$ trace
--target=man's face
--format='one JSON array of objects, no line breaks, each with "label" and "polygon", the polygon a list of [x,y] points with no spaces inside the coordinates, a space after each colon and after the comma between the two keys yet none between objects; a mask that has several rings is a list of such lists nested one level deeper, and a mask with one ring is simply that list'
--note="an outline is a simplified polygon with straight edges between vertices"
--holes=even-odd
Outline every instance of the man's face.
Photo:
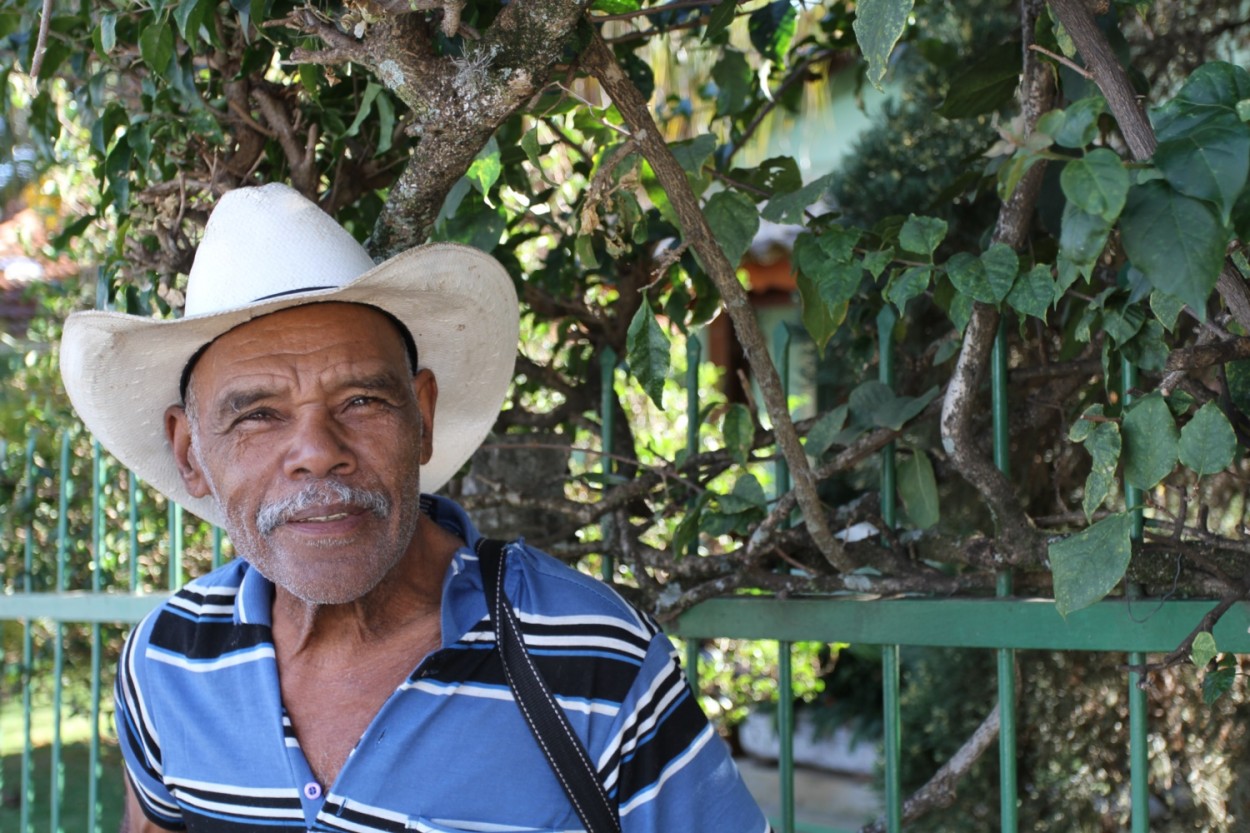
[{"label": "man's face", "polygon": [[381,313],[360,305],[333,303],[297,307],[248,322],[223,335],[205,351],[192,373],[186,410],[172,407],[166,414],[167,429],[184,480],[193,497],[212,495],[220,507],[236,550],[271,581],[310,604],[338,604],[356,600],[374,588],[414,546],[418,518],[419,466],[429,460],[437,386],[429,370],[411,375],[400,335]]}]

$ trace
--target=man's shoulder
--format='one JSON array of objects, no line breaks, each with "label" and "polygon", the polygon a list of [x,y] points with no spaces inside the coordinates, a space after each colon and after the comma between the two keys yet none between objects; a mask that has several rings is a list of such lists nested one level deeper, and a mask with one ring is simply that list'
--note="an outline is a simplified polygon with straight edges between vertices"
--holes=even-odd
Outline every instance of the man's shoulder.
[{"label": "man's shoulder", "polygon": [[615,620],[622,625],[650,637],[660,630],[653,621],[622,597],[618,592],[605,582],[580,572],[541,550],[531,546],[522,540],[509,544],[509,570],[516,564],[520,567],[524,582],[522,598],[513,598],[513,602],[525,612],[537,615]]}]

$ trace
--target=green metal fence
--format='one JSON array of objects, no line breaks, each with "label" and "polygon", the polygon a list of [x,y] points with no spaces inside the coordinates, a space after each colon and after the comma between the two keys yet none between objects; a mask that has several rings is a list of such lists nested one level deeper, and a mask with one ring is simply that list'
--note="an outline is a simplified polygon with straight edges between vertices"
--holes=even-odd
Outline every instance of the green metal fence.
[{"label": "green metal fence", "polygon": [[[165,530],[141,529],[139,505],[156,499],[76,428],[55,437],[34,434],[20,447],[0,447],[3,481],[14,493],[2,533],[22,542],[23,574],[5,579],[10,590],[0,595],[0,692],[20,690],[18,699],[0,700],[0,743],[16,764],[0,771],[0,795],[17,797],[17,831],[86,829],[96,833],[117,805],[121,781],[108,716],[112,667],[121,633],[180,585],[187,575],[222,563],[221,532],[185,521],[179,508],[171,505]],[[874,600],[842,597],[774,599],[742,596],[705,602],[683,615],[672,632],[688,641],[688,667],[694,670],[698,640],[725,637],[779,642],[780,817],[773,821],[781,833],[832,833],[795,823],[791,646],[798,640],[882,645],[884,718],[884,804],[888,831],[902,828],[900,646],[942,646],[997,652],[998,667],[1001,827],[1007,833],[1017,830],[1015,651],[1023,650],[1092,651],[1123,655],[1126,669],[1143,664],[1146,653],[1171,651],[1216,602],[1152,600],[1148,617],[1130,599],[1107,601],[1062,618],[1051,601],[1013,598],[1010,573],[999,576],[998,598]],[[1147,705],[1135,671],[1125,670],[1123,683],[1130,703],[1132,831],[1148,830]],[[1001,336],[994,361],[992,390],[997,464],[1006,472],[1006,367]],[[1236,604],[1214,630],[1223,651],[1250,654],[1250,604]],[[67,781],[65,724],[85,722],[86,765]],[[882,451],[882,505],[885,522],[893,524],[893,448]],[[89,679],[87,702],[67,702],[66,677],[76,674]],[[89,669],[67,665],[67,649],[72,642],[80,655],[83,641],[89,643]],[[688,443],[698,443],[697,387],[692,378]],[[894,321],[889,311],[880,318],[881,344],[889,344]],[[55,572],[49,573],[35,557],[36,550],[55,554]],[[892,361],[888,350],[881,355],[881,380],[892,382]],[[778,360],[785,372],[789,340],[783,333],[778,340]],[[38,713],[52,716],[44,735],[32,720]],[[691,341],[688,365],[698,365],[698,345]],[[784,465],[777,472],[778,489],[787,488]],[[609,355],[604,368],[611,372],[616,360]],[[1130,507],[1141,498],[1129,491]]]}]

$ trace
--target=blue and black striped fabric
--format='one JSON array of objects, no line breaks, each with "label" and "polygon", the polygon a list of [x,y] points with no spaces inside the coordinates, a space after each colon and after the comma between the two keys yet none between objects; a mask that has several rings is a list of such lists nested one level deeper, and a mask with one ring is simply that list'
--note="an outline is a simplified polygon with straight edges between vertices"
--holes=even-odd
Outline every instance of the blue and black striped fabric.
[{"label": "blue and black striped fabric", "polygon": [[[444,584],[441,650],[414,660],[415,669],[377,713],[331,786],[317,785],[282,706],[270,622],[273,586],[241,559],[189,584],[136,628],[123,651],[116,688],[117,728],[131,784],[148,819],[165,828],[198,831],[484,831],[579,831],[580,823],[525,723],[502,674],[473,547],[479,536],[459,506],[445,499],[425,496],[422,511],[469,544],[455,555]],[[519,616],[526,645],[588,751],[619,810],[624,833],[764,833],[768,828],[720,740],[697,706],[666,635],[608,587],[519,542],[510,546],[506,591]]]}]

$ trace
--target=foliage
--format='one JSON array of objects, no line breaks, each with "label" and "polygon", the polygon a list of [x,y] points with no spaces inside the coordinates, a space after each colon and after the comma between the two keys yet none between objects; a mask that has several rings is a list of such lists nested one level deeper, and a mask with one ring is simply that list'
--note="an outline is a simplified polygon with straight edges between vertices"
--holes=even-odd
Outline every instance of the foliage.
[{"label": "foliage", "polygon": [[[69,167],[90,171],[99,188],[58,241],[102,263],[113,307],[165,316],[181,307],[181,282],[211,203],[228,188],[284,179],[314,197],[381,257],[428,239],[460,241],[494,252],[516,278],[526,326],[512,399],[495,426],[520,460],[532,444],[573,446],[570,467],[535,479],[566,478],[562,493],[537,501],[522,482],[452,486],[475,512],[542,503],[541,545],[570,560],[590,558],[663,620],[708,596],[737,592],[993,593],[997,572],[1010,567],[1020,592],[1051,594],[1066,614],[1129,585],[1144,595],[1244,595],[1244,443],[1250,431],[1250,264],[1243,249],[1250,230],[1250,75],[1241,64],[1250,27],[1218,0],[1109,1],[1097,20],[1080,1],[957,4],[949,0],[830,0],[805,7],[778,0],[705,4],[536,0],[354,0],[345,4],[179,0],[56,7],[36,79],[28,78],[38,47],[39,3],[2,0],[0,68],[44,175]],[[816,170],[762,148],[766,126],[805,116],[839,71],[896,91],[881,126],[864,136],[844,168]],[[771,223],[783,225],[803,335],[793,353],[813,356],[809,371],[780,379],[743,284],[764,256],[754,244]],[[729,318],[752,375],[742,393],[682,402],[682,349],[723,324]],[[993,366],[1006,371],[1005,444],[997,452],[985,383]],[[883,476],[877,452],[893,443],[898,478]],[[788,409],[795,396],[816,410],[796,424]],[[1218,695],[1231,672],[1216,664],[1207,690]],[[115,513],[128,487],[114,486]]]},{"label": "foliage", "polygon": [[[1018,704],[1019,830],[1026,831],[1124,829],[1129,812],[1128,707],[1124,676],[1115,658],[1079,653],[1058,654],[1029,652],[1018,654],[1020,675],[1026,686]],[[1232,693],[1214,706],[1204,703],[1192,669],[1171,669],[1160,674],[1149,693],[1150,735],[1151,831],[1195,830],[1230,831],[1243,829],[1245,781],[1236,776],[1250,753],[1250,740],[1239,716],[1246,706],[1244,680],[1233,687]],[[927,649],[904,656],[902,751],[903,790],[919,787],[942,764],[993,705],[994,655],[990,652]],[[983,755],[959,787],[959,801],[913,823],[916,831],[999,831],[998,756]]]}]

